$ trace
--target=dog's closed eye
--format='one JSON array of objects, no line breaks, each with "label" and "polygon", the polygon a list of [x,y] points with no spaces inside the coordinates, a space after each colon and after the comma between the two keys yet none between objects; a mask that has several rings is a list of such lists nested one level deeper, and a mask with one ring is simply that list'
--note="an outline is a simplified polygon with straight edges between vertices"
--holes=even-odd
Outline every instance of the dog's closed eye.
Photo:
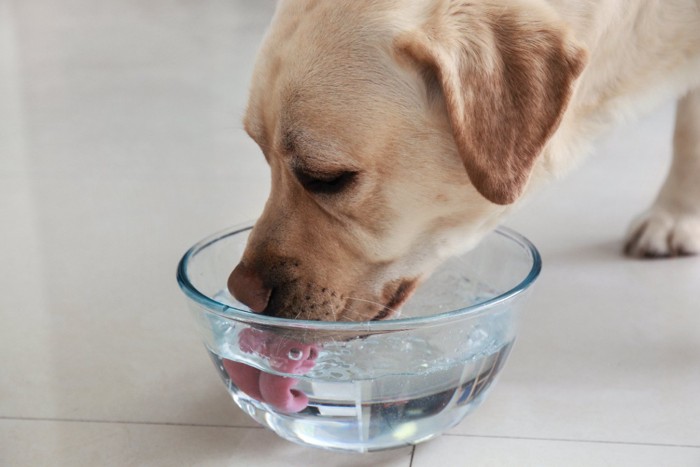
[{"label": "dog's closed eye", "polygon": [[309,192],[319,194],[336,194],[348,188],[357,178],[358,172],[354,171],[343,171],[330,174],[313,174],[298,168],[294,168],[294,173],[301,185]]}]

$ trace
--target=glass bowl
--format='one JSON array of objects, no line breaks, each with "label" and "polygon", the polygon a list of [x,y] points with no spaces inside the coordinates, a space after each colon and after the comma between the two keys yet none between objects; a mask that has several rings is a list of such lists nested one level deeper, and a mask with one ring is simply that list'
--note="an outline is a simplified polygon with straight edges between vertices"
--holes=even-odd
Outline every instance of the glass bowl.
[{"label": "glass bowl", "polygon": [[199,242],[186,252],[178,265],[177,280],[186,297],[207,351],[235,403],[247,414],[282,437],[301,444],[336,450],[363,452],[400,447],[431,439],[458,423],[482,402],[501,370],[516,338],[518,317],[528,291],[541,270],[541,259],[534,245],[511,229],[499,228],[484,238],[474,250],[446,261],[419,288],[404,306],[398,318],[367,322],[329,322],[294,320],[254,314],[226,291],[227,278],[243,253],[253,223],[223,231]]}]

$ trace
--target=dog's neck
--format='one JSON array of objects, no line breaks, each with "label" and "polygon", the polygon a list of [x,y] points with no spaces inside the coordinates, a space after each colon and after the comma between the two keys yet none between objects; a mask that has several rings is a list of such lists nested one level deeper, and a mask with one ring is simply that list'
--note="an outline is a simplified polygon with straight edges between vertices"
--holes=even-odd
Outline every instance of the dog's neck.
[{"label": "dog's neck", "polygon": [[585,145],[620,121],[641,115],[663,102],[678,97],[700,83],[700,9],[696,0],[669,2],[611,2],[607,0],[582,1],[578,0],[545,0],[574,31],[574,35],[589,50],[589,62],[577,85],[575,93],[560,126],[548,145],[533,178],[556,176],[566,171],[588,151]]}]

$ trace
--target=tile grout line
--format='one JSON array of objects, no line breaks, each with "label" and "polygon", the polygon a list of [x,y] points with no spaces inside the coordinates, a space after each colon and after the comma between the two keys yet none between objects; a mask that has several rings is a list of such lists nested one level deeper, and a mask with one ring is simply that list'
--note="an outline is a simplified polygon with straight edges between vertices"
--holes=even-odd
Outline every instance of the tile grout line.
[{"label": "tile grout line", "polygon": [[[187,423],[167,422],[130,421],[118,420],[104,420],[61,418],[22,417],[10,416],[0,416],[0,420],[35,421],[77,423],[120,424],[141,425],[166,426],[198,427],[199,428],[228,428],[251,429],[266,429],[261,426],[227,425]],[[652,443],[620,441],[594,440],[590,439],[556,438],[492,435],[460,434],[450,433],[445,433],[441,436],[495,439],[543,441],[577,443],[608,444],[638,446],[671,447],[700,449],[700,445],[690,444]],[[413,445],[409,467],[412,467],[417,445]]]},{"label": "tile grout line", "polygon": [[558,438],[531,437],[519,436],[493,435],[459,434],[453,433],[444,433],[442,436],[479,438],[517,440],[565,442],[574,443],[609,444],[621,445],[640,446],[666,447],[689,448],[700,449],[700,444],[683,444],[661,443],[653,443],[626,441],[615,441],[588,439]]},{"label": "tile grout line", "polygon": [[175,426],[192,427],[215,428],[238,428],[265,429],[261,426],[226,425],[206,424],[188,423],[166,422],[129,421],[119,420],[96,420],[90,419],[56,418],[24,417],[4,416],[0,416],[0,420],[31,421],[59,422],[74,423],[88,423],[111,424],[153,425],[156,426]]}]

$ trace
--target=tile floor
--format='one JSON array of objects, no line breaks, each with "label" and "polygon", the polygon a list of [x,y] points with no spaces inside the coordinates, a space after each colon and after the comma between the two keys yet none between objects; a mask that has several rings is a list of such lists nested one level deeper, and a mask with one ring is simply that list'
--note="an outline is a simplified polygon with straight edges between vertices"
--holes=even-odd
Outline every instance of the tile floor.
[{"label": "tile floor", "polygon": [[630,218],[649,204],[668,167],[671,104],[642,121],[613,132],[579,171],[546,189],[507,223],[529,236],[540,247],[546,266],[531,301],[518,345],[497,386],[481,409],[445,436],[417,447],[362,456],[322,452],[293,445],[258,427],[233,407],[196,336],[174,279],[174,267],[187,246],[211,232],[254,217],[261,210],[269,186],[263,158],[241,129],[240,121],[255,50],[272,10],[271,1],[227,0],[102,0],[0,0],[0,339],[0,466],[249,466],[436,466],[700,466],[700,259],[642,262],[620,256],[620,239]]}]

